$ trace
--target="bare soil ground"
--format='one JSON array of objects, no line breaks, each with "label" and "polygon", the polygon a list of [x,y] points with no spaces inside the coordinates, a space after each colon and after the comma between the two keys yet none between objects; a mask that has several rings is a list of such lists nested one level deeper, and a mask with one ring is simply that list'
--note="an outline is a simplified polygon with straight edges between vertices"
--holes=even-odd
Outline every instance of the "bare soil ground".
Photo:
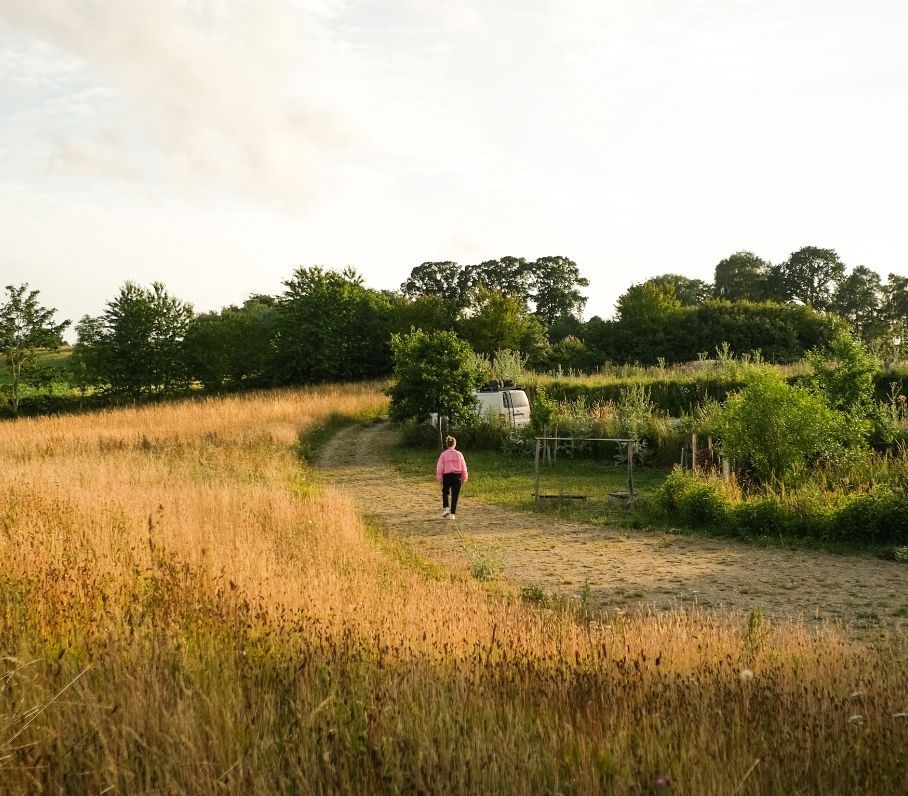
[{"label": "bare soil ground", "polygon": [[347,427],[327,443],[318,462],[327,480],[346,492],[369,520],[402,539],[418,553],[462,571],[481,566],[517,588],[537,587],[547,594],[574,599],[585,593],[591,607],[623,611],[643,610],[662,611],[697,606],[701,609],[746,613],[757,608],[767,617],[801,619],[807,623],[843,622],[860,636],[908,632],[908,566],[867,556],[845,556],[805,550],[756,547],[728,540],[673,535],[662,532],[602,528],[570,522],[543,513],[519,512],[470,500],[469,483],[464,488],[455,521],[440,518],[440,492],[430,472],[423,481],[401,478],[391,464],[390,450],[397,438],[389,424]]}]

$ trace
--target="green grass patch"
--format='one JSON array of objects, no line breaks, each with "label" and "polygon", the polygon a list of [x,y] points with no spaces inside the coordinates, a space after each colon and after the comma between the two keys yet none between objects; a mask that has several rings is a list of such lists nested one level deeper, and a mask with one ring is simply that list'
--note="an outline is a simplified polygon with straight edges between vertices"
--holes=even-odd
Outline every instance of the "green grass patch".
[{"label": "green grass patch", "polygon": [[[635,512],[611,501],[608,496],[609,491],[627,491],[627,467],[588,460],[571,459],[561,456],[553,466],[542,466],[540,470],[540,493],[547,494],[587,495],[586,501],[571,501],[562,506],[553,504],[543,509],[560,516],[594,524],[634,524]],[[535,509],[533,494],[534,480],[534,459],[509,456],[496,451],[477,451],[463,450],[470,471],[470,478],[463,497],[518,510],[530,511]],[[434,449],[414,448],[397,445],[393,451],[393,463],[403,476],[423,479],[433,478],[438,453]],[[635,469],[635,493],[644,498],[655,491],[667,475],[667,470]]]},{"label": "green grass patch", "polygon": [[[55,379],[59,378],[65,381],[67,375],[65,371],[69,363],[73,351],[69,346],[54,352],[38,352],[37,359],[38,366],[53,373]],[[12,384],[5,356],[0,355],[0,386]]]}]

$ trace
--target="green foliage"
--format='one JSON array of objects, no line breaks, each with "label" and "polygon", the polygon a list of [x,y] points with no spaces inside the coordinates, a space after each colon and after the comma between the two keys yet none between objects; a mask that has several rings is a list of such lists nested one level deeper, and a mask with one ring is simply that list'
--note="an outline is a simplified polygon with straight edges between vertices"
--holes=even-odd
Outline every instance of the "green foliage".
[{"label": "green foliage", "polygon": [[717,299],[729,301],[739,301],[744,300],[754,302],[765,301],[768,297],[767,280],[771,264],[749,251],[738,251],[716,264],[714,275],[714,292]]},{"label": "green foliage", "polygon": [[656,502],[669,516],[677,518],[684,524],[695,527],[707,527],[715,531],[721,531],[726,527],[731,509],[730,502],[720,483],[711,479],[696,476],[677,467],[668,475],[655,494]]},{"label": "green foliage", "polygon": [[7,298],[0,306],[0,351],[3,355],[9,376],[8,397],[11,410],[14,415],[18,412],[22,386],[42,381],[42,371],[37,365],[37,352],[41,349],[56,350],[62,343],[62,333],[69,324],[68,320],[57,324],[52,320],[56,310],[43,307],[38,303],[39,290],[28,291],[28,284],[10,285],[5,286]]},{"label": "green foliage", "polygon": [[844,507],[838,512],[833,524],[833,531],[837,538],[873,543],[884,543],[888,542],[903,543],[908,542],[908,495],[899,490],[895,490],[886,485],[881,485],[867,493],[850,497]]},{"label": "green foliage", "polygon": [[650,278],[647,282],[673,294],[682,306],[693,306],[711,297],[713,293],[713,286],[699,279],[694,279],[678,274],[669,273]]},{"label": "green foliage", "polygon": [[792,484],[803,477],[811,464],[833,455],[847,436],[844,416],[829,407],[823,398],[804,388],[788,385],[775,371],[763,370],[749,374],[744,389],[729,396],[717,419],[722,452],[763,483],[774,482]]},{"label": "green foliage", "polygon": [[821,349],[815,349],[808,354],[808,359],[814,370],[811,381],[815,389],[823,396],[831,407],[847,416],[853,429],[853,435],[865,438],[869,430],[869,417],[873,409],[874,378],[879,369],[879,363],[859,341],[855,340],[848,331],[842,330]]},{"label": "green foliage", "polygon": [[820,483],[809,483],[795,490],[767,491],[745,497],[732,487],[712,478],[676,468],[656,491],[657,503],[668,519],[695,528],[703,528],[713,532],[730,532],[747,536],[826,539],[864,546],[897,545],[908,543],[908,494],[897,483],[880,483],[869,491],[858,494],[840,489],[831,490]]},{"label": "green foliage", "polygon": [[167,395],[186,387],[189,381],[182,347],[184,338],[193,315],[191,306],[171,296],[162,283],[155,282],[149,290],[131,282],[126,282],[116,297],[108,302],[105,312],[98,318],[84,317],[77,326],[79,337],[74,354],[79,372],[77,377],[82,384],[107,385],[112,393],[138,396],[159,393]]},{"label": "green foliage", "polygon": [[792,253],[787,260],[779,266],[779,272],[785,296],[820,311],[828,310],[833,305],[833,296],[844,276],[845,268],[834,249],[824,249],[813,246],[806,246]]},{"label": "green foliage", "polygon": [[425,262],[413,268],[408,278],[401,286],[401,292],[413,300],[423,296],[436,297],[459,310],[469,305],[474,284],[472,271],[454,262],[445,261],[443,262]]},{"label": "green foliage", "polygon": [[529,263],[522,257],[507,256],[497,260],[489,260],[470,267],[472,282],[474,288],[481,286],[491,291],[497,292],[504,296],[518,299],[526,311],[534,280],[533,265]]},{"label": "green foliage", "polygon": [[537,259],[529,267],[532,277],[532,291],[530,297],[535,306],[535,314],[543,320],[547,327],[551,327],[560,317],[581,317],[586,300],[578,288],[589,286],[589,280],[581,276],[577,264],[569,258],[561,256],[548,256]]},{"label": "green foliage", "polygon": [[643,439],[650,426],[655,409],[650,397],[648,388],[642,384],[632,384],[624,390],[618,405],[619,409],[618,414],[621,436],[638,441]]},{"label": "green foliage", "polygon": [[518,384],[523,376],[527,364],[528,356],[512,349],[503,348],[497,350],[492,357],[490,371],[491,378],[501,380],[510,380]]},{"label": "green foliage", "polygon": [[421,422],[427,421],[431,415],[448,418],[451,423],[465,422],[474,416],[475,398],[472,391],[481,384],[482,375],[477,369],[470,346],[451,332],[428,332],[415,330],[405,335],[393,335],[391,343],[393,355],[395,383],[389,390],[391,396],[390,417],[399,421],[411,419]]},{"label": "green foliage", "polygon": [[557,402],[550,399],[547,389],[543,386],[537,387],[532,401],[531,422],[531,426],[542,435],[548,435],[557,421],[558,413],[558,406]]},{"label": "green foliage", "polygon": [[437,295],[419,295],[412,299],[397,295],[388,296],[390,302],[392,315],[391,328],[392,333],[406,333],[412,328],[433,331],[453,330],[456,325],[458,313],[457,305]]},{"label": "green foliage", "polygon": [[341,272],[312,267],[297,269],[292,278],[284,283],[286,288],[278,303],[276,348],[277,380],[283,383],[306,383],[337,380],[367,379],[386,375],[390,370],[391,301],[387,295],[365,288],[361,277],[350,267]]},{"label": "green foliage", "polygon": [[847,320],[854,334],[867,344],[884,336],[887,330],[887,324],[883,308],[884,289],[879,274],[864,266],[857,266],[837,286],[833,299],[832,310]]},{"label": "green foliage", "polygon": [[735,528],[747,534],[756,536],[765,535],[777,536],[790,530],[790,517],[777,496],[773,495],[768,495],[739,503],[733,507],[731,521]]},{"label": "green foliage", "polygon": [[696,361],[700,353],[714,351],[725,342],[735,352],[759,351],[766,362],[787,363],[798,361],[810,349],[820,346],[844,326],[844,322],[835,316],[821,314],[807,306],[765,302],[708,300],[693,306],[681,306],[677,299],[651,283],[633,286],[619,300],[617,321],[590,320],[585,326],[584,337],[587,346],[600,352],[601,357],[614,362],[655,364],[661,360],[668,364]]},{"label": "green foliage", "polygon": [[474,311],[468,316],[461,319],[458,325],[460,335],[479,353],[490,356],[500,349],[510,349],[531,355],[545,346],[545,330],[537,319],[528,315],[520,299],[506,296],[479,285],[475,292]]},{"label": "green foliage", "polygon": [[547,348],[540,351],[534,359],[533,364],[534,368],[547,372],[568,373],[588,373],[595,370],[600,361],[599,355],[587,347],[586,343],[581,339],[573,335],[567,335]]},{"label": "green foliage", "polygon": [[190,375],[209,389],[219,389],[223,387],[260,386],[268,383],[270,370],[273,366],[275,332],[277,311],[273,303],[265,303],[258,299],[250,299],[241,307],[229,306],[218,312],[196,316],[189,325],[184,340],[184,352]]}]

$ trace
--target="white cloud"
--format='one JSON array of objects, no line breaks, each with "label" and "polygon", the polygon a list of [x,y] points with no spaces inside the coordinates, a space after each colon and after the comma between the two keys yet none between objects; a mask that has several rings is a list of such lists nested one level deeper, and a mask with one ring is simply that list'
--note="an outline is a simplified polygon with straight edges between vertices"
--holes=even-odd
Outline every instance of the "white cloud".
[{"label": "white cloud", "polygon": [[[67,140],[52,161],[68,160],[72,152],[100,151],[111,138],[132,139],[158,151],[172,179],[190,184],[198,179],[294,206],[310,199],[332,158],[346,147],[352,134],[329,105],[310,99],[313,94],[327,95],[317,86],[310,92],[308,84],[331,74],[318,68],[325,51],[309,19],[281,0],[249,4],[176,3],[165,0],[98,1],[89,0],[0,0],[0,17],[79,60],[87,76],[115,90],[132,111],[117,116],[118,129],[109,130],[98,140]],[[142,169],[142,163],[114,164],[114,160],[133,158],[140,147],[109,147],[105,158],[115,174]],[[91,131],[69,130],[72,139]]]}]

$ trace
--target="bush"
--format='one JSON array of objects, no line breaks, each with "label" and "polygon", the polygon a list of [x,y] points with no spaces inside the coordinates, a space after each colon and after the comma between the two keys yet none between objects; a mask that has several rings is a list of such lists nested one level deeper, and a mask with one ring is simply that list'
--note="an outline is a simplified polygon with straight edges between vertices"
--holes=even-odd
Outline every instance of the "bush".
[{"label": "bush", "polygon": [[778,497],[770,495],[763,498],[742,502],[735,506],[732,512],[731,521],[735,529],[753,535],[780,535],[790,530],[790,518]]},{"label": "bush", "polygon": [[676,467],[669,475],[656,493],[657,504],[670,516],[676,518],[686,525],[694,527],[709,526],[714,530],[722,530],[727,527],[731,511],[731,504],[721,484],[713,480],[696,476]]},{"label": "bush", "polygon": [[870,492],[850,498],[834,519],[833,529],[837,538],[855,541],[878,543],[894,542],[899,545],[908,542],[908,497],[903,493],[881,485]]},{"label": "bush", "polygon": [[722,452],[745,470],[754,474],[761,483],[777,482],[784,485],[795,484],[807,475],[811,464],[835,455],[848,435],[844,427],[844,416],[827,405],[823,398],[803,388],[789,386],[778,373],[766,370],[749,374],[745,389],[730,396],[717,419],[717,431],[721,440]]},{"label": "bush", "polygon": [[401,435],[401,439],[404,445],[408,447],[421,448],[438,448],[438,435],[436,429],[428,423],[410,420],[400,423]]}]

